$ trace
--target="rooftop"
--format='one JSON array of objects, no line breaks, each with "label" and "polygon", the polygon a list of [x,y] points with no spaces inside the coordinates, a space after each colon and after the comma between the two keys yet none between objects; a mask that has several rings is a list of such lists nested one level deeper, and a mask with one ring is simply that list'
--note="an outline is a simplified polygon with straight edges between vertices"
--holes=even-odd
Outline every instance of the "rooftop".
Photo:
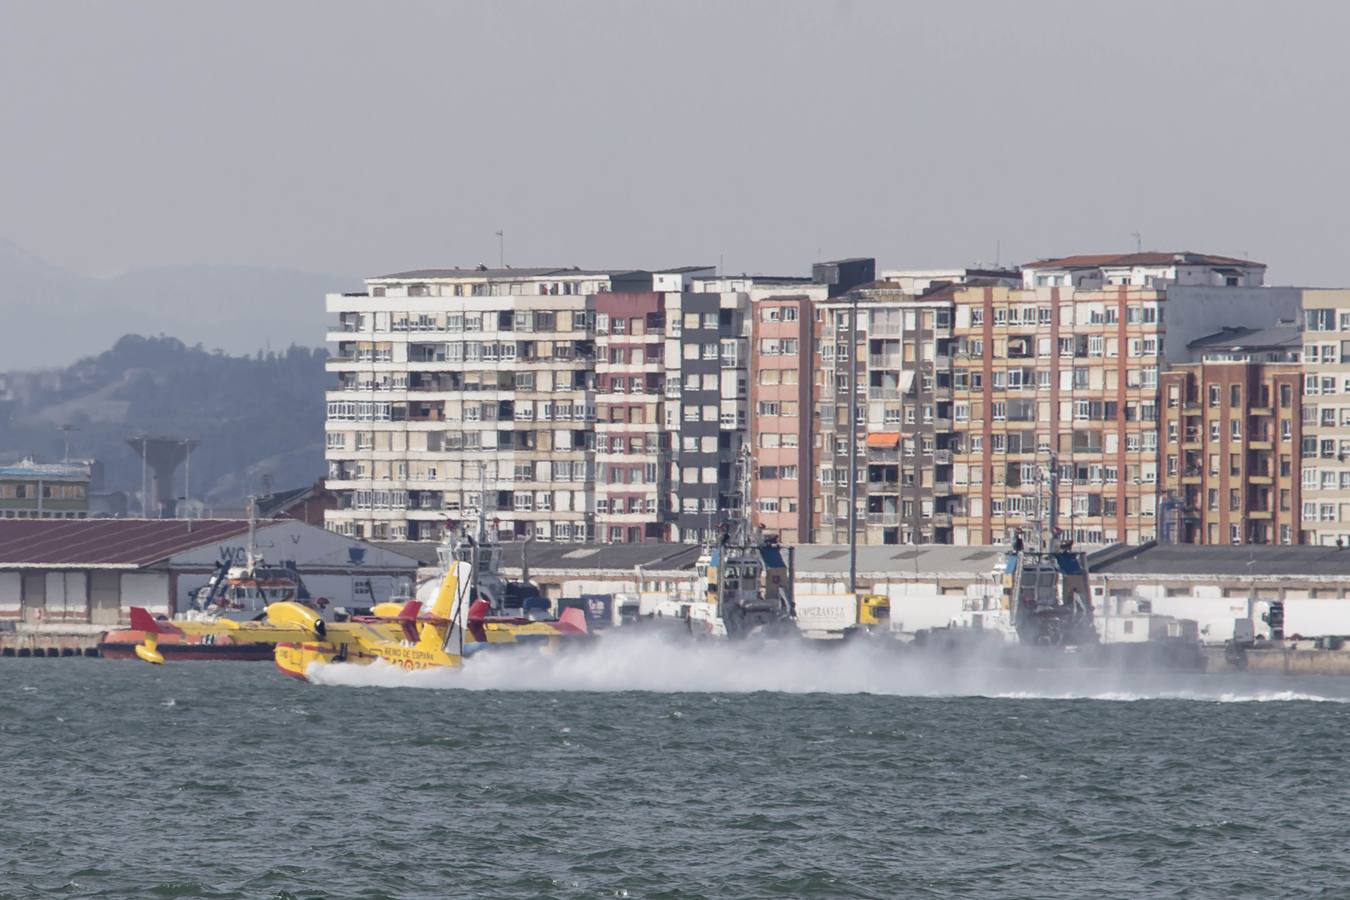
[{"label": "rooftop", "polygon": [[[617,544],[586,544],[529,542],[528,557],[531,570],[591,572],[606,571],[634,572],[638,566],[650,571],[693,571],[703,548],[695,544],[653,543]],[[915,545],[873,545],[857,547],[858,573],[869,577],[916,577],[984,575],[991,570],[997,557],[1008,548],[992,546]],[[799,575],[842,575],[848,573],[848,545],[813,544],[796,546],[795,566]],[[436,565],[436,545],[432,543],[386,543],[378,544],[387,550],[416,558],[425,565]],[[520,570],[525,548],[524,542],[501,543],[503,568]]]},{"label": "rooftop", "polygon": [[1134,547],[1122,548],[1108,559],[1090,560],[1095,575],[1142,576],[1210,577],[1218,575],[1234,577],[1280,577],[1299,578],[1332,576],[1350,579],[1350,549],[1309,545],[1177,545],[1151,543]]},{"label": "rooftop", "polygon": [[1303,335],[1301,330],[1296,324],[1285,322],[1267,328],[1229,327],[1215,333],[1198,338],[1187,345],[1188,349],[1205,350],[1230,350],[1234,351],[1300,348]]},{"label": "rooftop", "polygon": [[19,462],[0,466],[0,478],[36,479],[40,478],[65,479],[88,481],[91,477],[91,466],[86,463],[37,463],[31,459],[26,459]]},{"label": "rooftop", "polygon": [[72,520],[0,519],[0,567],[85,567],[136,568],[156,563],[181,552],[248,532],[248,522],[239,520],[162,520],[98,519]]},{"label": "rooftop", "polygon": [[1196,253],[1189,251],[1144,251],[1125,254],[1088,254],[1038,260],[1024,264],[1022,269],[1063,268],[1091,268],[1181,265],[1252,267],[1265,268],[1265,264],[1249,260],[1209,254]]},{"label": "rooftop", "polygon": [[382,275],[368,280],[395,280],[468,279],[508,280],[520,278],[577,277],[620,274],[633,271],[629,269],[599,270],[574,267],[489,267],[479,266],[419,269]]}]

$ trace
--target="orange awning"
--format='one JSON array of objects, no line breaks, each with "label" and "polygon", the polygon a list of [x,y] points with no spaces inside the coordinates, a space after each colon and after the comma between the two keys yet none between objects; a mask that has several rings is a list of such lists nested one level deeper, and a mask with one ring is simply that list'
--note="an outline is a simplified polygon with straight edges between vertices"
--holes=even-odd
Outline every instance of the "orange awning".
[{"label": "orange awning", "polygon": [[893,449],[897,448],[901,437],[901,432],[880,432],[867,435],[866,444],[867,448],[882,449]]}]

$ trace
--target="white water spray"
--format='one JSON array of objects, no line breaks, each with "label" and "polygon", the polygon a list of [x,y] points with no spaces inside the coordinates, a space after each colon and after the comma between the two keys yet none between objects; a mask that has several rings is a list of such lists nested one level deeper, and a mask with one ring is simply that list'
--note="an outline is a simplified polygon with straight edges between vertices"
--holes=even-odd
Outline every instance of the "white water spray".
[{"label": "white water spray", "polygon": [[1002,699],[1092,700],[1113,701],[1169,700],[1231,703],[1298,701],[1350,702],[1350,685],[1318,679],[1315,690],[1292,690],[1287,681],[1234,675],[1146,674],[1075,669],[1015,670],[954,663],[904,652],[887,644],[861,642],[843,646],[823,646],[806,642],[766,643],[686,642],[648,635],[629,635],[610,632],[594,645],[552,655],[530,651],[486,651],[470,657],[462,669],[407,671],[382,663],[365,666],[339,664],[313,666],[310,679],[324,685],[520,691],[618,691],[736,693],[758,692],[852,694],[928,697],[975,696]]}]

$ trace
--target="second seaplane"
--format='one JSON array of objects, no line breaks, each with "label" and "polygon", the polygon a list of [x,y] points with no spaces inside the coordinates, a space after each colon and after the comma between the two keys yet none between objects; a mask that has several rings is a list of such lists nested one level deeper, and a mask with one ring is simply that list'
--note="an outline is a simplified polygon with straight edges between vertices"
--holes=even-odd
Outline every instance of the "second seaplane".
[{"label": "second seaplane", "polygon": [[[326,622],[314,608],[290,600],[270,604],[262,621],[231,622],[230,639],[239,644],[273,644],[277,669],[290,676],[309,681],[315,666],[372,664],[378,661],[404,670],[457,669],[476,653],[533,647],[547,652],[590,637],[584,613],[579,609],[567,609],[556,619],[492,615],[490,602],[476,593],[473,562],[458,560],[448,565],[428,610],[417,600],[379,604],[369,614],[343,622]],[[139,659],[159,665],[165,661],[157,645],[163,634],[191,634],[196,622],[157,620],[144,608],[131,608],[131,628],[144,633],[144,640],[134,648]]]}]

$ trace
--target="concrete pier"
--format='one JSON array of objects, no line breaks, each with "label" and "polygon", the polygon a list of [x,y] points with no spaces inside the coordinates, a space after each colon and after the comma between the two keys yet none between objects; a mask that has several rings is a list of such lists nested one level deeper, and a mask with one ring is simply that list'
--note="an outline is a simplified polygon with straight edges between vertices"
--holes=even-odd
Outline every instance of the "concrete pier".
[{"label": "concrete pier", "polygon": [[73,624],[65,627],[52,625],[30,626],[20,623],[15,624],[0,631],[0,657],[65,657],[98,656],[97,646],[105,629],[100,626]]}]

